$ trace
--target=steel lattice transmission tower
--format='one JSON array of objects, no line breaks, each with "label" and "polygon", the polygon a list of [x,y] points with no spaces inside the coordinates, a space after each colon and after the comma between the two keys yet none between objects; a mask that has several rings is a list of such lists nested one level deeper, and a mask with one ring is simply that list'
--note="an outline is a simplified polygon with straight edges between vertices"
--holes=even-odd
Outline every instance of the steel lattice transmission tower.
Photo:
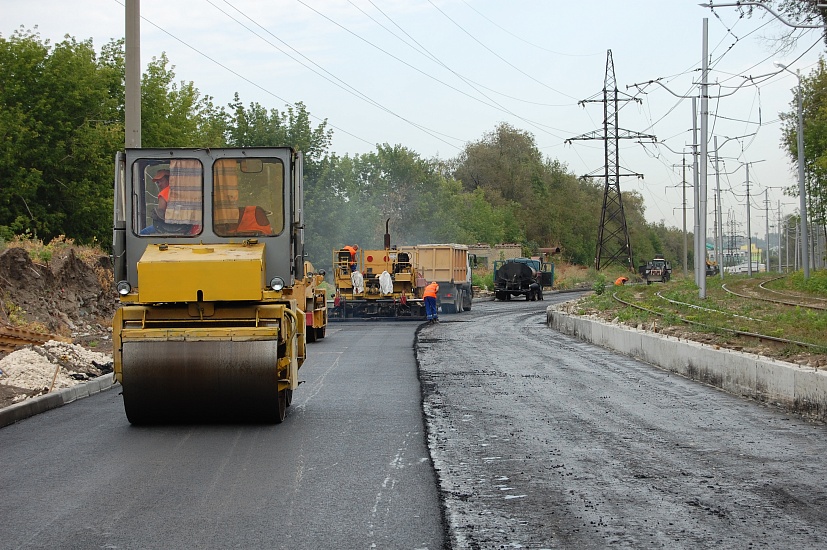
[{"label": "steel lattice transmission tower", "polygon": [[[619,139],[657,140],[655,136],[628,131],[618,127],[619,101],[641,101],[630,96],[620,98],[616,83],[612,52],[608,49],[604,84],[603,99],[588,99],[580,101],[580,105],[587,103],[602,102],[604,107],[604,120],[602,134],[597,130],[568,139],[566,143],[576,140],[603,140],[605,164],[603,168],[604,194],[595,263],[595,269],[599,270],[623,259],[631,272],[635,271],[629,234],[622,202],[619,179],[623,176],[635,176],[642,178],[642,174],[632,173],[621,173],[619,154]],[[583,177],[596,176],[595,172]]]}]

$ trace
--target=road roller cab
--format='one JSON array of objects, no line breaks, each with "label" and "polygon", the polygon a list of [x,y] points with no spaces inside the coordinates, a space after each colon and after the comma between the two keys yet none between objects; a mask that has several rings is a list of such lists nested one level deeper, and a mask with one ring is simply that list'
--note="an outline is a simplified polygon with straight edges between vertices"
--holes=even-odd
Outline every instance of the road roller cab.
[{"label": "road roller cab", "polygon": [[117,155],[115,181],[114,255],[115,273],[121,304],[113,323],[115,378],[122,384],[125,409],[130,422],[245,418],[268,422],[281,422],[299,383],[298,373],[305,356],[307,311],[313,311],[319,274],[305,272],[303,230],[302,156],[289,148],[247,148],[243,149],[130,149]]}]

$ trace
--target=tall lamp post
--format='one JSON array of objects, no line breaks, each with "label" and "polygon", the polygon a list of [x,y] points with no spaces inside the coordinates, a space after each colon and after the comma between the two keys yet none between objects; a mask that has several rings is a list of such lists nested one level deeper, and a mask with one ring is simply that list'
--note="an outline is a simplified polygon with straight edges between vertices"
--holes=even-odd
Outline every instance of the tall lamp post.
[{"label": "tall lamp post", "polygon": [[802,254],[802,263],[804,271],[804,278],[809,279],[809,249],[805,190],[804,155],[804,137],[802,87],[800,71],[793,72],[785,65],[779,62],[774,62],[775,66],[792,74],[798,79],[797,99],[798,119],[797,137],[799,180],[801,240]]}]

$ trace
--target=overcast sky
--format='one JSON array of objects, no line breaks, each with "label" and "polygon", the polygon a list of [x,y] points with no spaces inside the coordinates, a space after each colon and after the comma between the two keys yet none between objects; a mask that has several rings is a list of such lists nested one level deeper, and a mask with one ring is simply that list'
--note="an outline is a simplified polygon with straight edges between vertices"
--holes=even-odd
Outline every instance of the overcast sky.
[{"label": "overcast sky", "polygon": [[[467,143],[479,140],[503,121],[533,134],[544,156],[562,161],[577,176],[603,171],[603,141],[564,141],[595,131],[602,132],[603,110],[602,100],[608,49],[612,51],[617,89],[641,101],[622,101],[618,125],[628,132],[655,135],[661,145],[641,144],[632,139],[621,141],[620,162],[626,173],[643,173],[644,178],[622,178],[621,190],[638,190],[645,198],[647,220],[682,228],[682,154],[692,142],[692,96],[699,93],[703,20],[708,18],[711,96],[727,96],[709,101],[710,151],[716,134],[725,163],[721,180],[724,222],[734,218],[742,235],[746,233],[746,162],[756,163],[750,167],[751,233],[763,238],[766,230],[765,189],[770,203],[770,224],[775,227],[779,200],[782,214],[797,212],[798,198],[783,196],[780,188],[797,184],[797,171],[781,149],[779,112],[791,109],[796,77],[773,66],[775,60],[809,74],[825,47],[817,31],[790,29],[766,12],[742,19],[734,7],[701,8],[698,0],[535,0],[282,0],[141,0],[142,66],[165,51],[179,80],[193,81],[199,90],[224,106],[237,91],[241,100],[283,110],[287,103],[302,101],[316,120],[326,119],[334,130],[333,149],[339,155],[370,152],[380,143],[400,144],[426,157],[454,158]],[[93,39],[96,48],[124,34],[124,0],[0,0],[0,35],[7,39],[17,28],[35,29],[54,44],[67,34],[79,39]],[[799,36],[796,46],[783,52],[774,39],[791,30]],[[710,168],[710,237],[715,176]],[[691,172],[687,169],[689,209],[692,205]],[[692,229],[692,212],[687,212],[688,229]]]}]

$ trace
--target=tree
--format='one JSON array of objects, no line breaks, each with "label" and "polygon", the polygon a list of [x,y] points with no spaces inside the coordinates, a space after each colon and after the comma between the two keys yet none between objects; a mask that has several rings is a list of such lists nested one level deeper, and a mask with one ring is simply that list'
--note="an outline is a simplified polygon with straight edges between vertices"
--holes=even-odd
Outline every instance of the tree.
[{"label": "tree", "polygon": [[45,240],[63,234],[85,242],[108,242],[111,236],[112,188],[112,161],[115,152],[123,143],[122,102],[122,83],[123,57],[116,54],[118,43],[108,45],[101,57],[97,56],[90,40],[79,42],[69,37],[52,47],[35,32],[19,30],[8,39],[0,37],[0,172],[3,191],[0,195],[0,231],[6,234],[28,234]]},{"label": "tree", "polygon": [[[827,25],[827,9],[819,6],[825,4],[820,0],[755,0],[756,2],[764,5],[778,14],[791,23],[796,23],[804,25]],[[740,8],[750,16],[757,11],[764,13],[763,8],[756,8],[752,6],[745,6]]]},{"label": "tree", "polygon": [[142,132],[141,139],[143,147],[220,147],[226,144],[227,116],[224,110],[215,106],[210,96],[202,95],[192,82],[175,82],[174,66],[167,68],[168,58],[163,52],[159,57],[153,57],[142,79],[141,90],[141,116]]}]

